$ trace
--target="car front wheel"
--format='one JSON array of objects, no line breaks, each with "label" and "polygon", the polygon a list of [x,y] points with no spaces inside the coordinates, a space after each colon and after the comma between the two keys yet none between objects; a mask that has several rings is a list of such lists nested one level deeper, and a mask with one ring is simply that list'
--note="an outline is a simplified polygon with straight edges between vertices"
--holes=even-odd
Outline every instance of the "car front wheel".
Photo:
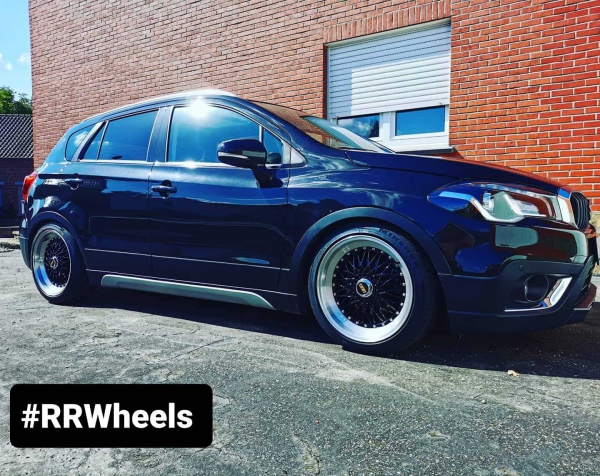
[{"label": "car front wheel", "polygon": [[349,349],[370,353],[392,353],[402,350],[419,340],[429,329],[436,313],[438,297],[436,276],[426,257],[410,240],[395,232],[382,228],[365,227],[349,229],[333,237],[321,248],[312,265],[309,275],[309,297],[314,313],[324,329],[333,339]]}]

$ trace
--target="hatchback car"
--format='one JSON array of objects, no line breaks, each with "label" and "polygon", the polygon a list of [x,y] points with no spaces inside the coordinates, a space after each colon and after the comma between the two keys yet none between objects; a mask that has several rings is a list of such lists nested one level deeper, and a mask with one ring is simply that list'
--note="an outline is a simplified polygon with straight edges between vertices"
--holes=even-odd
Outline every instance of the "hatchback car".
[{"label": "hatchback car", "polygon": [[286,107],[249,101],[218,91],[195,91],[148,100],[88,118],[72,128],[62,137],[41,166],[25,179],[23,189],[24,218],[20,230],[21,251],[39,291],[50,303],[65,304],[81,300],[95,287],[123,288],[238,303],[296,313],[313,313],[327,333],[346,348],[384,354],[402,349],[420,339],[438,317],[446,320],[452,332],[506,332],[549,328],[583,320],[596,295],[590,279],[597,255],[588,199],[564,185],[524,172],[457,159],[397,154],[336,124]]}]

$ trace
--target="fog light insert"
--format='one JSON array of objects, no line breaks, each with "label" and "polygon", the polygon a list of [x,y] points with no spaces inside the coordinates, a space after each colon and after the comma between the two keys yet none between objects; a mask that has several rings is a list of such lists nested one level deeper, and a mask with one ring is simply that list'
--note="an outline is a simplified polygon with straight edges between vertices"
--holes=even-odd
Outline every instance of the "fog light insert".
[{"label": "fog light insert", "polygon": [[[539,311],[545,310],[553,307],[560,302],[568,289],[573,278],[566,276],[563,277],[536,275],[518,282],[512,295],[514,302],[520,304],[519,306],[505,309],[506,312],[516,312]],[[549,289],[541,300],[537,298],[543,293],[544,287],[544,278],[546,281],[546,289]]]},{"label": "fog light insert", "polygon": [[525,281],[523,289],[523,294],[526,301],[530,303],[538,303],[544,299],[548,293],[549,289],[549,282],[547,277],[543,275],[535,275],[530,277]]}]

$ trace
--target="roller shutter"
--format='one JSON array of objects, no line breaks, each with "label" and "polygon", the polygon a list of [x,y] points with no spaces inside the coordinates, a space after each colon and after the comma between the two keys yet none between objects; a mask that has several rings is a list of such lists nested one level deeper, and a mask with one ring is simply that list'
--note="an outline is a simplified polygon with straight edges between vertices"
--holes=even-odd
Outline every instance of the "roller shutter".
[{"label": "roller shutter", "polygon": [[327,107],[329,120],[344,117],[429,107],[449,104],[450,92],[450,22],[436,22],[424,26],[403,28],[392,33],[381,35],[373,35],[353,41],[330,45],[328,51],[328,72]]}]

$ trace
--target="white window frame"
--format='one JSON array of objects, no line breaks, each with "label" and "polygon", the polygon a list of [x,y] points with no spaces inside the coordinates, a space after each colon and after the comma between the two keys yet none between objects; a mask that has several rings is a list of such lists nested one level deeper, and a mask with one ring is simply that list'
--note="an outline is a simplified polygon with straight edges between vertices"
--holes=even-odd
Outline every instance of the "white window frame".
[{"label": "white window frame", "polygon": [[437,106],[427,106],[434,107],[444,106],[445,110],[444,131],[435,133],[427,133],[400,135],[395,135],[396,127],[396,112],[402,112],[398,111],[390,113],[389,117],[390,125],[389,129],[390,131],[389,139],[384,144],[396,151],[409,150],[415,150],[415,148],[422,150],[429,150],[449,147],[449,104],[440,104]]},{"label": "white window frame", "polygon": [[[379,136],[369,138],[369,140],[379,143],[397,152],[408,151],[421,151],[445,149],[450,148],[449,141],[449,105],[440,104],[436,106],[427,106],[424,108],[444,106],[445,110],[444,132],[400,135],[395,135],[396,127],[396,112],[400,112],[404,110],[412,110],[421,108],[412,108],[395,111],[379,113]],[[348,116],[332,119],[331,122],[337,124],[339,119],[346,119],[352,117],[360,117],[364,115],[357,116]]]}]

